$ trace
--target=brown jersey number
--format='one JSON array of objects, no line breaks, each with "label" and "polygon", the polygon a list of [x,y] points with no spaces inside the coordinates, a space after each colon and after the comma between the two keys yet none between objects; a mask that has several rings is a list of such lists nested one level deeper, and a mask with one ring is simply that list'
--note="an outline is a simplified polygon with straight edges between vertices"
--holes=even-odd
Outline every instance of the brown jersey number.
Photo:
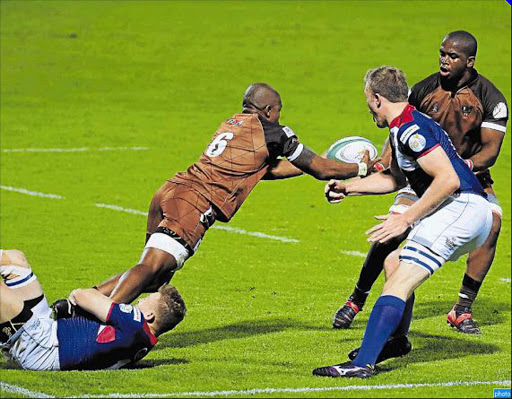
[{"label": "brown jersey number", "polygon": [[226,148],[229,140],[232,140],[234,136],[232,132],[223,132],[218,134],[212,142],[211,142],[206,151],[206,155],[211,158],[216,157],[222,154],[222,153]]}]

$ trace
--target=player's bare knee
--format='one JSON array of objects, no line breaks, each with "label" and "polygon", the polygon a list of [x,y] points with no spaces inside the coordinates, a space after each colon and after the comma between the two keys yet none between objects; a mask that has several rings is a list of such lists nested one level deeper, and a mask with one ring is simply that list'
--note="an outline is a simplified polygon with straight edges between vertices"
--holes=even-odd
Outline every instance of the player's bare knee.
[{"label": "player's bare knee", "polygon": [[399,250],[395,250],[389,255],[387,257],[384,262],[384,267],[386,279],[387,281],[394,272],[395,272],[399,265]]},{"label": "player's bare knee", "polygon": [[1,256],[0,265],[15,265],[20,267],[31,268],[25,255],[22,251],[15,249],[10,249],[8,250],[2,250]]}]

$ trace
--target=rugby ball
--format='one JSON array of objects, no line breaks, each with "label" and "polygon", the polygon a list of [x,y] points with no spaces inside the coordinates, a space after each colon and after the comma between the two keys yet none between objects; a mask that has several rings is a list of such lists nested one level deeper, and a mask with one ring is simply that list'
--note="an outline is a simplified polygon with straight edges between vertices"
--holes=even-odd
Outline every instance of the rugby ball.
[{"label": "rugby ball", "polygon": [[360,162],[366,150],[368,150],[372,161],[378,157],[378,151],[374,144],[369,140],[363,137],[357,136],[351,136],[340,139],[331,145],[326,154],[327,158],[348,163],[356,163]]}]

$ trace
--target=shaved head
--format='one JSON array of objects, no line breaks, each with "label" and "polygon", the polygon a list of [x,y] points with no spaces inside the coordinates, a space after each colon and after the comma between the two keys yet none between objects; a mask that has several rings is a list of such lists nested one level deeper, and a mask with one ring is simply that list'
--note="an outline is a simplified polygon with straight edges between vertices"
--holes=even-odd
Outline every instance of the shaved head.
[{"label": "shaved head", "polygon": [[477,49],[477,42],[475,37],[467,31],[460,30],[456,31],[450,33],[444,37],[443,42],[444,43],[449,40],[457,47],[468,57],[476,57]]},{"label": "shaved head", "polygon": [[254,83],[247,88],[245,92],[243,101],[243,105],[244,109],[255,108],[258,110],[262,110],[266,107],[270,105],[271,106],[281,105],[281,99],[279,93],[273,88],[269,85],[264,83]]}]

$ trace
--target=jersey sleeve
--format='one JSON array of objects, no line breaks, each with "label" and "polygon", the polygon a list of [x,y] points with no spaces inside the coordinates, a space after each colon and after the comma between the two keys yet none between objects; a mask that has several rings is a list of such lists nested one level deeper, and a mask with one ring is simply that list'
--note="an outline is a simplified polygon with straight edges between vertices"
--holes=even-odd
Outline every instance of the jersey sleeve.
[{"label": "jersey sleeve", "polygon": [[127,329],[135,330],[142,329],[144,321],[141,311],[132,305],[124,304],[113,303],[111,307],[110,311],[107,317],[106,324],[111,325],[117,329],[124,330],[129,330]]},{"label": "jersey sleeve", "polygon": [[415,159],[418,159],[428,154],[440,145],[439,141],[430,129],[425,127],[421,127],[417,124],[412,124],[412,125],[400,130],[397,137],[400,146],[401,152]]},{"label": "jersey sleeve", "polygon": [[481,127],[493,129],[505,133],[508,119],[508,106],[505,98],[501,92],[488,81],[487,84],[483,86],[482,99],[482,104],[484,109]]},{"label": "jersey sleeve", "polygon": [[274,159],[280,156],[286,157],[290,161],[295,160],[302,152],[304,148],[303,144],[301,143],[293,130],[287,126],[283,126],[276,124],[264,123],[263,126],[267,146],[271,159]]}]

